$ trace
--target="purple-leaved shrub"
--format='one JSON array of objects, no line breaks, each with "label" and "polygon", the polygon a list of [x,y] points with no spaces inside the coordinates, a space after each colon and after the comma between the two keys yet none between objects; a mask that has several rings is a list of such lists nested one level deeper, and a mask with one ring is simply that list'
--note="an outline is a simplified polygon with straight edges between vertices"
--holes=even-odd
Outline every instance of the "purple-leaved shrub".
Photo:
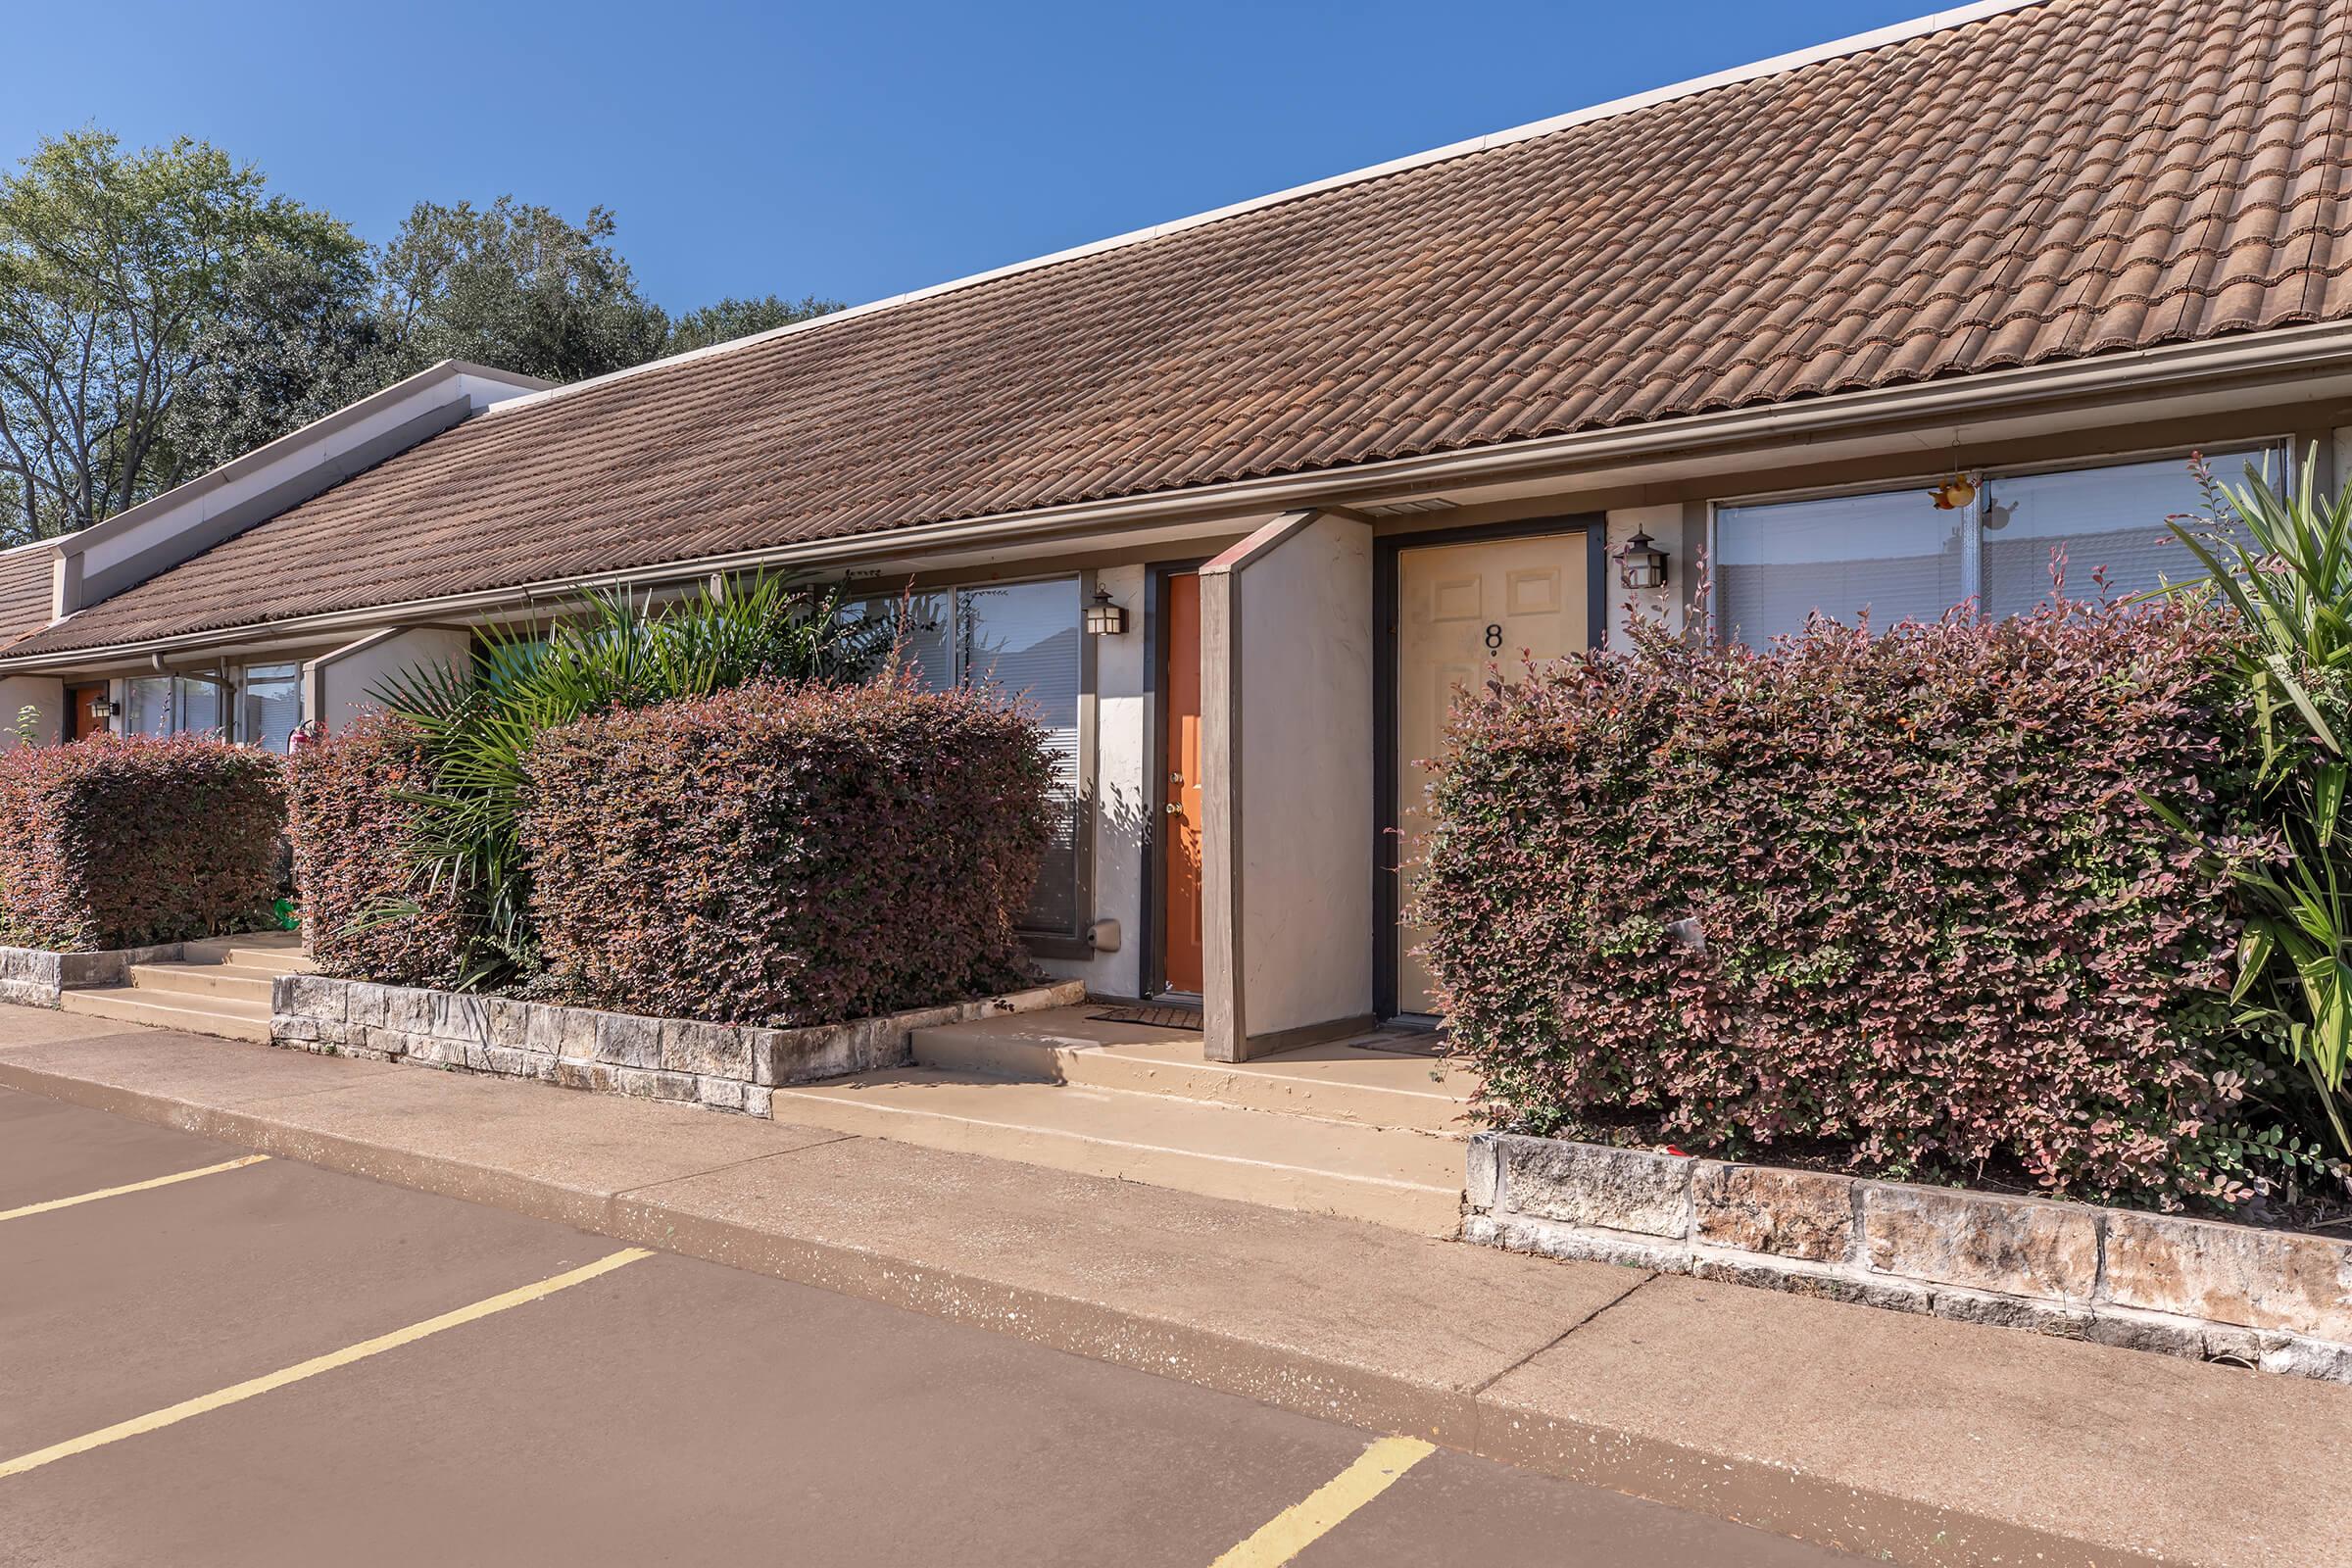
[{"label": "purple-leaved shrub", "polygon": [[1026,957],[1012,928],[1035,881],[1050,828],[1051,765],[1035,716],[975,690],[920,691],[904,678],[852,687],[760,681],[715,695],[590,717],[540,733],[526,754],[521,841],[532,866],[531,911],[540,936],[544,993],[590,1004],[658,1015],[780,1025],[818,1024],[938,1004],[1026,981]]},{"label": "purple-leaved shrub", "polygon": [[1735,1155],[1834,1149],[1858,1169],[1961,1179],[1987,1169],[2020,1170],[2051,1194],[2161,1203],[2243,1196],[2247,1119],[2224,1001],[2239,928],[2228,877],[2149,808],[2152,796],[2183,812],[2208,843],[2250,858],[2272,853],[2249,809],[2226,659],[2238,623],[2210,606],[2186,599],[2148,606],[2059,604],[2008,620],[1954,615],[1879,634],[1823,620],[1760,653],[1638,632],[1628,648],[1532,669],[1520,684],[1490,683],[1459,703],[1432,799],[1436,819],[1418,909],[1456,1046],[1481,1069],[1494,1113],[1531,1130],[1579,1132],[1646,1119],[1682,1146]]},{"label": "purple-leaved shrub", "polygon": [[67,745],[15,747],[0,757],[0,943],[68,951],[107,950],[168,943],[261,928],[278,893],[285,811],[280,760],[263,751],[192,735],[158,738],[102,734]]},{"label": "purple-leaved shrub", "polygon": [[421,734],[413,726],[386,714],[368,713],[341,734],[295,751],[288,763],[290,835],[305,930],[313,957],[323,974],[409,986],[451,986],[461,978],[464,933],[479,921],[463,893],[445,880],[437,882],[408,850],[416,812],[405,797],[431,787]]}]

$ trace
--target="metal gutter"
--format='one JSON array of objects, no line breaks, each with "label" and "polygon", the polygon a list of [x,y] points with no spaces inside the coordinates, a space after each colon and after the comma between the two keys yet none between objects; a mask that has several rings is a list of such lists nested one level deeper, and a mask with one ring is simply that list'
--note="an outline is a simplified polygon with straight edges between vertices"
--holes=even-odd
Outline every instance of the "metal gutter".
[{"label": "metal gutter", "polygon": [[1345,506],[1394,492],[1571,475],[1581,470],[1647,459],[1693,456],[1777,442],[1802,443],[1939,420],[1956,414],[1979,416],[2113,396],[2170,394],[2329,371],[2352,373],[2352,322],[2330,322],[1847,393],[1471,449],[963,520],[954,520],[528,582],[445,597],[390,603],[16,658],[0,657],[0,671],[67,668],[127,656],[267,639],[290,639],[492,611],[621,584],[650,584],[763,567],[815,567],[871,562],[938,550],[1046,543],[1118,528],[1236,519],[1294,508]]}]

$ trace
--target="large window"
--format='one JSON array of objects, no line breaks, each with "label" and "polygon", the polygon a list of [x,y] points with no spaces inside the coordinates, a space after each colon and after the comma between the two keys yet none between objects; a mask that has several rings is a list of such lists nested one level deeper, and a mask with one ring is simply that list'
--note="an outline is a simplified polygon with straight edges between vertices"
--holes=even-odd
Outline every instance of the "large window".
[{"label": "large window", "polygon": [[[2019,613],[2051,597],[2061,552],[2066,595],[2088,600],[2101,591],[2118,598],[2198,575],[2201,567],[2165,526],[2168,516],[2202,512],[2205,500],[2184,457],[2053,471],[1983,474],[1969,506],[1937,511],[1925,485],[1818,499],[1719,506],[1712,558],[1718,622],[1726,639],[1761,648],[1774,636],[1799,631],[1814,610],[1850,625],[1865,614],[1877,630],[1907,618],[1932,619],[1970,600],[1993,616]],[[2279,471],[2275,448],[2215,455],[2210,466],[2224,479],[2236,480],[2248,462]]]},{"label": "large window", "polygon": [[299,666],[293,663],[246,666],[239,684],[237,739],[277,754],[286,753],[292,733],[301,721]]},{"label": "large window", "polygon": [[1727,639],[1761,648],[1773,635],[1801,630],[1813,610],[1850,623],[1864,614],[1880,630],[1903,618],[1934,618],[1967,596],[1963,559],[1965,514],[1936,510],[1925,492],[1908,491],[1723,508],[1717,513],[1714,571],[1718,618]]},{"label": "large window", "polygon": [[124,724],[125,733],[160,736],[182,732],[209,732],[222,729],[220,688],[214,682],[199,678],[159,676],[127,680]]},{"label": "large window", "polygon": [[1080,723],[1084,657],[1080,582],[1073,576],[1031,582],[982,585],[860,602],[849,610],[866,620],[892,622],[907,657],[930,686],[941,687],[959,681],[1026,699],[1044,722],[1055,768],[1055,826],[1021,925],[1034,934],[1076,938],[1082,927],[1083,761]]}]

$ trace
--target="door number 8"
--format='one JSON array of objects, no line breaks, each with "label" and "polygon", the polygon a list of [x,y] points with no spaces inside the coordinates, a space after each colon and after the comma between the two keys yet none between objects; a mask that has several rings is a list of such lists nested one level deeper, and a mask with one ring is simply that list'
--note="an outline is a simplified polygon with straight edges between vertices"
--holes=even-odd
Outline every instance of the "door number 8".
[{"label": "door number 8", "polygon": [[1484,635],[1485,647],[1491,654],[1499,652],[1503,639],[1503,628],[1497,623],[1490,623],[1486,626]]}]

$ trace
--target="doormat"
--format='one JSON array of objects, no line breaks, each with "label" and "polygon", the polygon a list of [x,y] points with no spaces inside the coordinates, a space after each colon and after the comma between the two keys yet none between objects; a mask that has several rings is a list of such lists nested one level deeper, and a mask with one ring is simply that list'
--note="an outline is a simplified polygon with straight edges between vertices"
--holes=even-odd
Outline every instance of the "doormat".
[{"label": "doormat", "polygon": [[1199,1032],[1203,1028],[1200,1011],[1182,1007],[1135,1005],[1110,1007],[1088,1015],[1093,1020],[1180,1029]]}]

